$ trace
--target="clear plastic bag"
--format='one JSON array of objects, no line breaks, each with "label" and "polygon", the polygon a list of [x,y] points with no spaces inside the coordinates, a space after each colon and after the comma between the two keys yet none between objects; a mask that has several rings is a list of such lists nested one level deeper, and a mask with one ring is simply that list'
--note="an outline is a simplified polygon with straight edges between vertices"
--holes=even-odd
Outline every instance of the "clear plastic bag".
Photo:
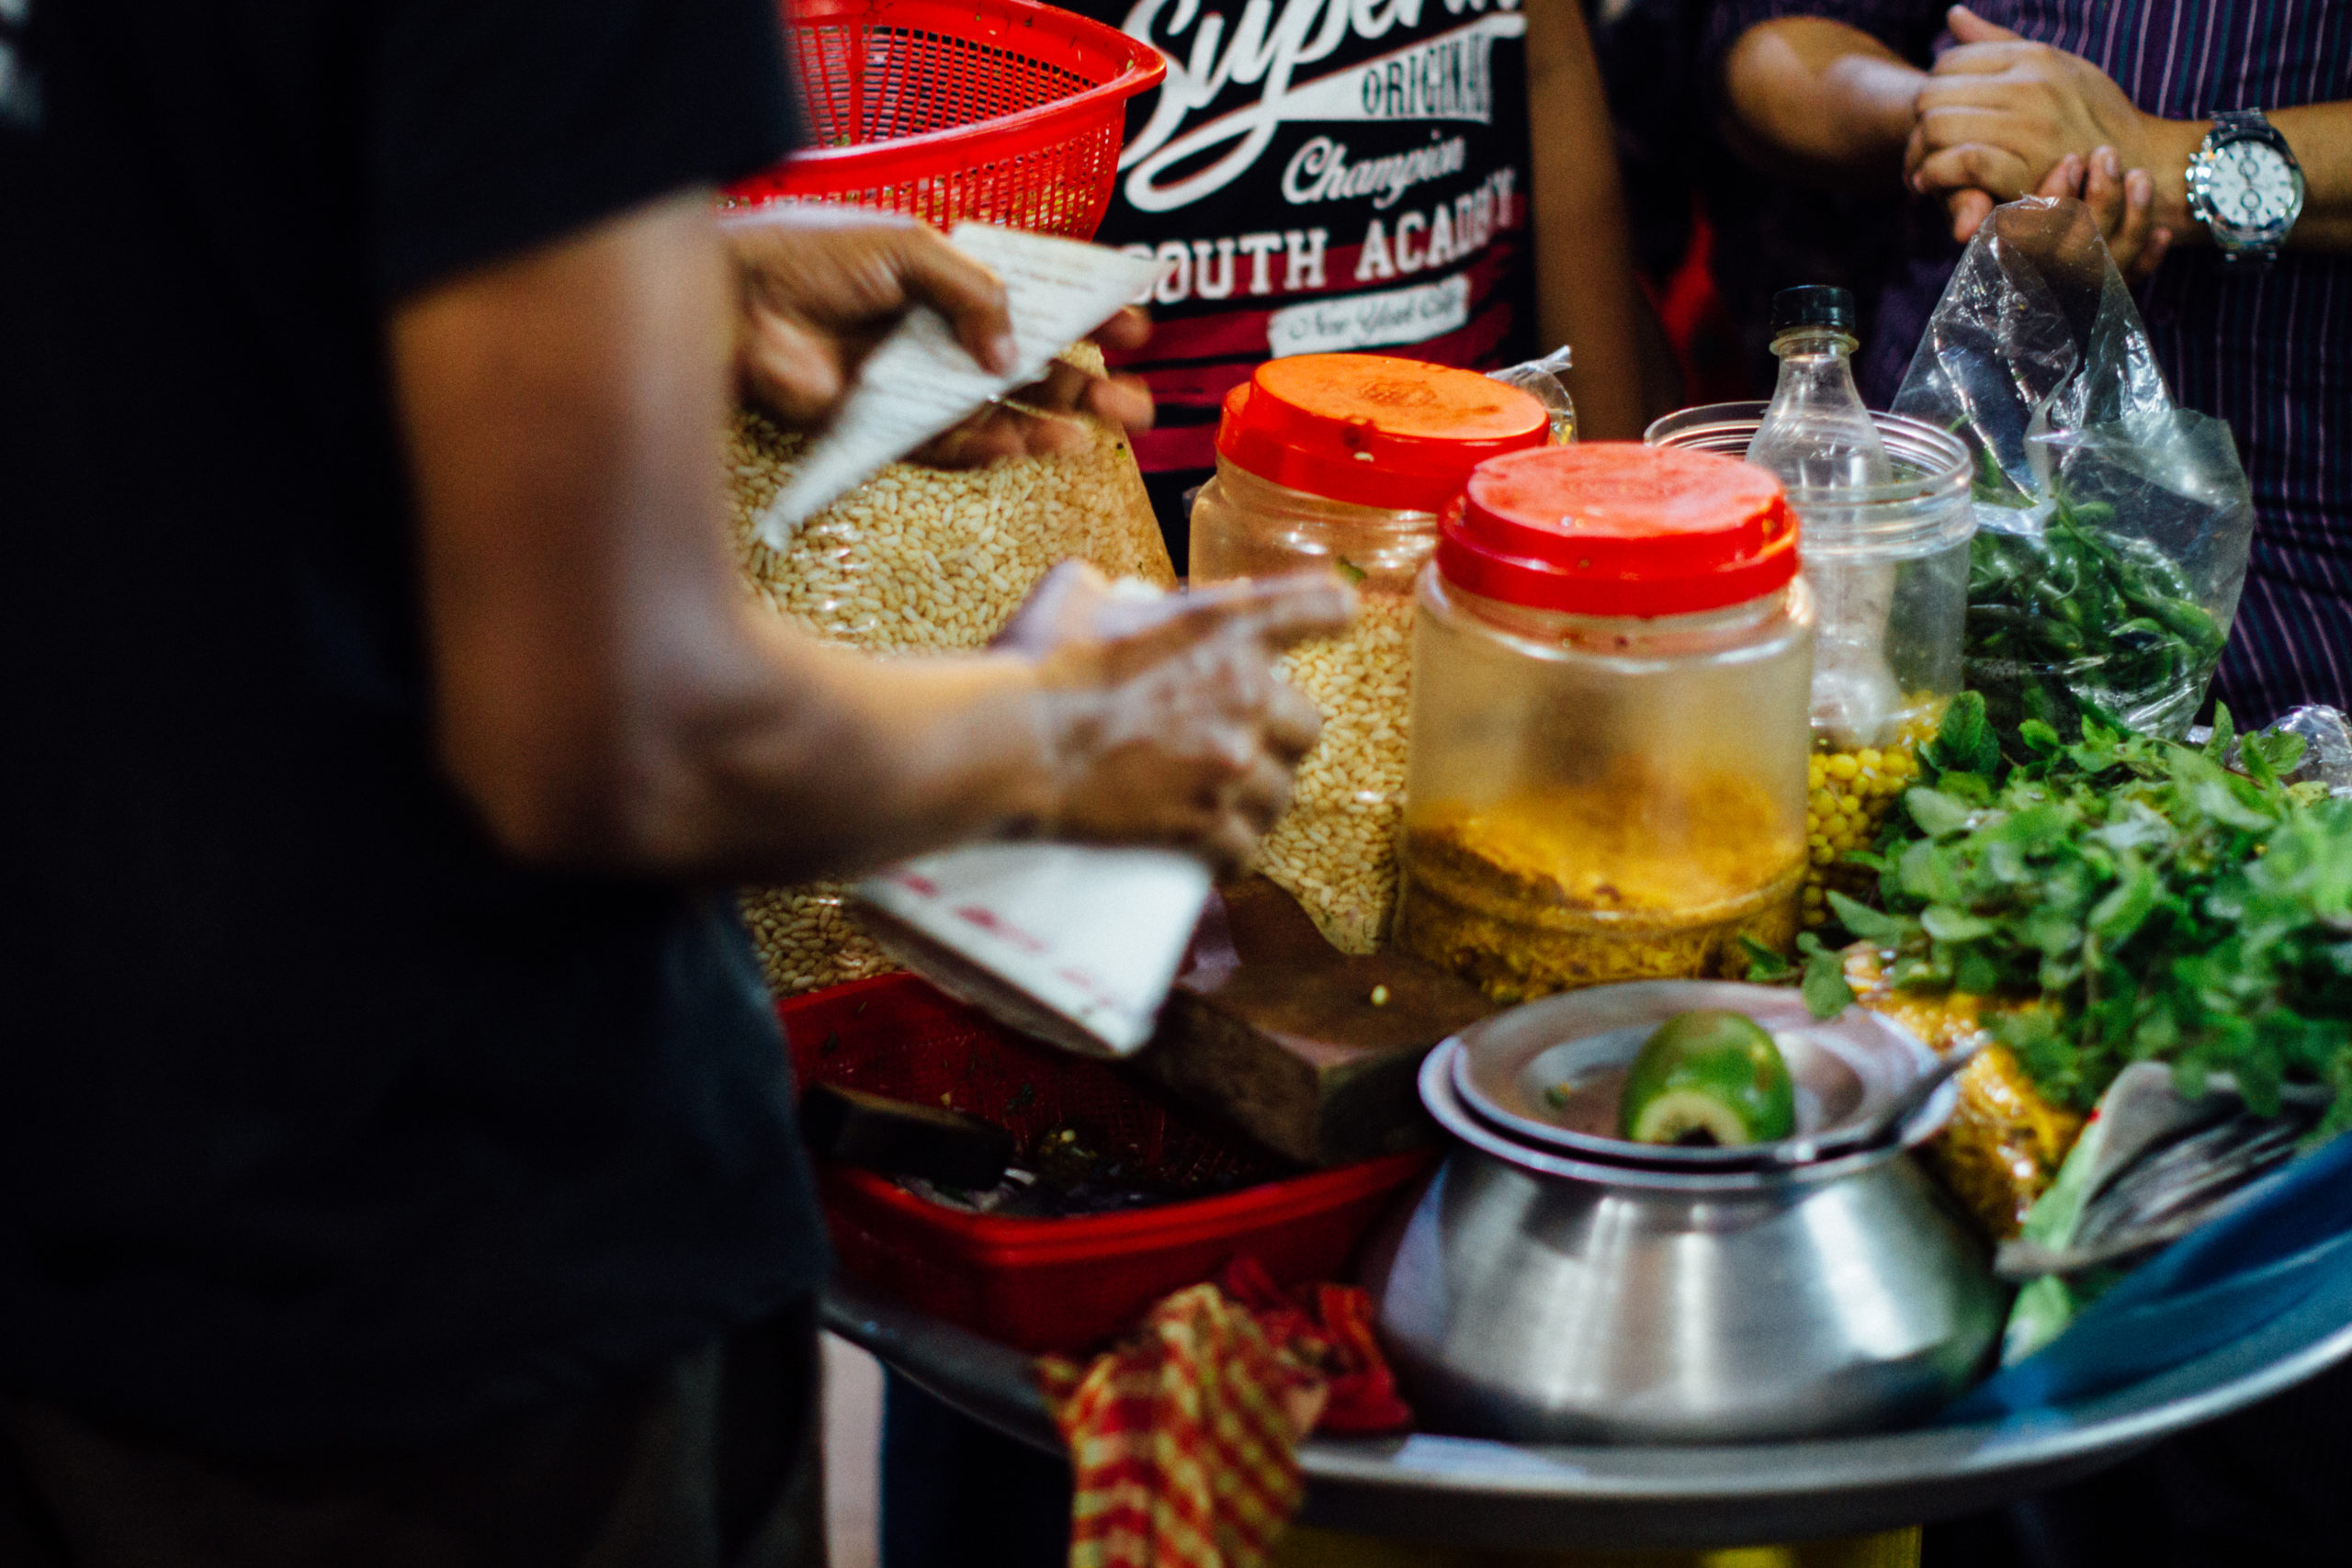
[{"label": "clear plastic bag", "polygon": [[[1173,586],[1174,574],[1129,444],[1118,430],[1089,419],[1091,443],[1074,457],[1007,459],[977,470],[946,471],[899,462],[802,522],[779,552],[758,538],[756,521],[794,468],[807,440],[783,432],[758,412],[741,411],[729,432],[727,458],[738,560],[753,592],[777,612],[824,640],[879,653],[966,652],[986,647],[1046,572],[1065,559],[1087,560],[1109,577]],[[846,884],[819,884],[745,889],[741,905],[772,987],[781,997],[896,968],[845,912]],[[1100,350],[1082,343],[1064,356],[1081,368],[1101,372]]]},{"label": "clear plastic bag", "polygon": [[2030,198],[1997,209],[1967,250],[1932,318],[1894,406],[1968,440],[1978,464],[1964,673],[2005,733],[2035,717],[2071,736],[2086,705],[2137,730],[2180,736],[2203,701],[2243,586],[2254,521],[2250,490],[2226,423],[2174,404],[2138,312],[2086,209],[2074,199]]},{"label": "clear plastic bag", "polygon": [[1490,378],[1532,394],[1544,405],[1550,417],[1550,438],[1552,445],[1566,445],[1575,441],[1577,434],[1577,414],[1563,378],[1572,367],[1572,347],[1565,344],[1542,358],[1522,363],[1490,373]]}]

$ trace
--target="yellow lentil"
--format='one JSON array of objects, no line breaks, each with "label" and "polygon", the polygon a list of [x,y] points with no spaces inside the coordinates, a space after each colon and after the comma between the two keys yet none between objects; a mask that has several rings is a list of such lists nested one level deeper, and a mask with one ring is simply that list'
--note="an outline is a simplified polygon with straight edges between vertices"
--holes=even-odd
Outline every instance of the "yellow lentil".
[{"label": "yellow lentil", "polygon": [[1875,874],[1867,868],[1840,863],[1847,852],[1869,848],[1894,803],[1918,777],[1917,747],[1931,739],[1940,719],[1940,704],[1905,722],[1896,741],[1884,748],[1863,747],[1850,751],[1832,750],[1822,741],[1808,761],[1807,846],[1809,862],[1803,901],[1803,920],[1807,927],[1822,926],[1829,918],[1826,894],[1831,888],[1858,897],[1868,894]]}]

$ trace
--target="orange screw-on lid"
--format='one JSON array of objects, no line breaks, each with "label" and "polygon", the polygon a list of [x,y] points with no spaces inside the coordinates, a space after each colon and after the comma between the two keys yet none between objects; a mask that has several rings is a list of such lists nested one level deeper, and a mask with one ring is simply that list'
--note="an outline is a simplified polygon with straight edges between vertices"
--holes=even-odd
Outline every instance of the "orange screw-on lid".
[{"label": "orange screw-on lid", "polygon": [[1373,355],[1312,355],[1269,360],[1227,395],[1216,443],[1218,454],[1259,478],[1325,499],[1397,510],[1438,511],[1457,496],[1474,467],[1499,454],[1542,446],[1548,440],[1548,412],[1533,396],[1476,372]]},{"label": "orange screw-on lid", "polygon": [[1530,607],[1589,615],[1650,617],[1719,609],[1760,597],[1786,584],[1798,571],[1797,523],[1775,478],[1767,470],[1717,454],[1628,443],[1596,443],[1506,455],[1481,465],[1467,482],[1465,492],[1442,517],[1435,561],[1445,577],[1473,594]]}]

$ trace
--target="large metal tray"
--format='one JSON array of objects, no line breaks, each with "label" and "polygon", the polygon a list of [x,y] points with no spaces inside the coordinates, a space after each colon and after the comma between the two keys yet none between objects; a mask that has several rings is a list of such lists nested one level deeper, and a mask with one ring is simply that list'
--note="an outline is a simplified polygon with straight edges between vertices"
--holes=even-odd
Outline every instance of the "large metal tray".
[{"label": "large metal tray", "polygon": [[[2069,1407],[1986,1425],[1943,1427],[1837,1440],[1705,1447],[1527,1447],[1424,1435],[1374,1441],[1311,1440],[1301,1452],[1309,1484],[1304,1523],[1398,1539],[1521,1549],[1706,1548],[1847,1535],[1932,1520],[2005,1503],[2113,1464],[2167,1435],[2235,1411],[2314,1375],[2352,1354],[2352,1298],[2327,1292],[2218,1350],[2151,1379]],[[1060,1447],[1023,1355],[948,1324],[835,1285],[825,1301],[826,1324],[966,1414],[1042,1450]]]}]

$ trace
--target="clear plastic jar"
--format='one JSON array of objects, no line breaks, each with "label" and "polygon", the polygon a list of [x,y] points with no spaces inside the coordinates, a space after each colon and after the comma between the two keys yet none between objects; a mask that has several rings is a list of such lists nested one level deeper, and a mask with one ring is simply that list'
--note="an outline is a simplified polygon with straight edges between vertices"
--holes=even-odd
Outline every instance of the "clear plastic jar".
[{"label": "clear plastic jar", "polygon": [[[1807,925],[1823,923],[1827,888],[1862,895],[1875,874],[1840,863],[1845,851],[1869,846],[1894,802],[1917,775],[1917,748],[1933,736],[1948,701],[1960,691],[1973,512],[1968,448],[1957,437],[1919,421],[1887,413],[1871,414],[1895,472],[1891,482],[1868,488],[1789,489],[1786,494],[1801,523],[1804,574],[1813,592],[1816,618],[1808,821],[1810,871],[1804,897]],[[1645,433],[1650,444],[1741,456],[1759,427],[1767,405],[1750,401],[1693,408],[1659,419]]]},{"label": "clear plastic jar", "polygon": [[1297,773],[1293,806],[1261,846],[1260,868],[1299,900],[1329,941],[1346,953],[1372,953],[1386,939],[1396,890],[1396,843],[1406,782],[1413,581],[1436,543],[1437,514],[1483,458],[1547,441],[1549,413],[1532,395],[1472,372],[1377,355],[1306,355],[1270,361],[1227,396],[1217,440],[1217,472],[1198,495],[1191,517],[1191,578],[1197,582],[1334,565],[1357,586],[1363,609],[1347,633],[1304,645],[1284,656],[1279,671],[1317,702],[1325,729]]},{"label": "clear plastic jar", "polygon": [[1487,462],[1442,520],[1440,545],[1418,582],[1410,761],[1396,942],[1510,1001],[1607,981],[1745,974],[1744,936],[1781,951],[1793,942],[1804,866],[1812,607],[1796,570],[1796,525],[1770,475],[1729,459],[1626,444],[1547,449]]}]

